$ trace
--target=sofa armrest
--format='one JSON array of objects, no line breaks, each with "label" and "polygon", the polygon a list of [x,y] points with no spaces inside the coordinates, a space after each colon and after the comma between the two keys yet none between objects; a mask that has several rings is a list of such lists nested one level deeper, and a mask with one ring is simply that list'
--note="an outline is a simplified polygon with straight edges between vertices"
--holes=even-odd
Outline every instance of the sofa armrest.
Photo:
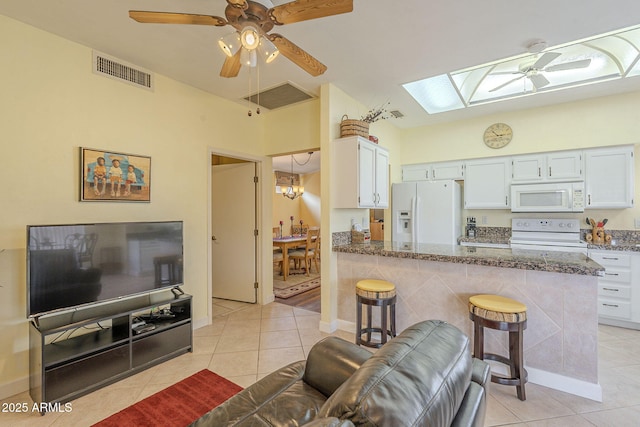
[{"label": "sofa armrest", "polygon": [[304,374],[303,381],[318,390],[324,395],[328,397],[362,365],[365,361],[371,357],[372,353],[367,350],[347,341],[337,337],[332,336],[324,339],[313,346],[308,355]]},{"label": "sofa armrest", "polygon": [[473,357],[472,362],[472,375],[471,379],[476,383],[487,389],[487,383],[489,382],[491,373],[490,367],[487,363],[482,360]]}]

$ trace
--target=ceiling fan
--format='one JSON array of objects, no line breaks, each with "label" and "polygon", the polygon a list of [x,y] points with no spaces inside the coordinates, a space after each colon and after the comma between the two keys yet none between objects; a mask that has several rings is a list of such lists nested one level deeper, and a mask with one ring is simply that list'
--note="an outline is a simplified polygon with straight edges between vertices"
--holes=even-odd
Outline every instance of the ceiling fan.
[{"label": "ceiling fan", "polygon": [[225,18],[208,15],[130,10],[128,15],[136,21],[144,23],[186,24],[220,26],[231,25],[236,31],[221,38],[218,43],[227,57],[219,74],[223,77],[236,77],[242,65],[256,66],[258,51],[268,64],[280,53],[313,76],[321,75],[326,71],[327,67],[305,51],[283,36],[276,33],[268,34],[275,25],[282,25],[351,12],[353,8],[353,0],[297,0],[274,7],[268,7],[258,1],[246,0],[227,0],[228,5],[225,10]]},{"label": "ceiling fan", "polygon": [[562,63],[556,65],[546,66],[562,54],[555,52],[546,52],[533,62],[529,61],[519,64],[519,69],[516,71],[496,72],[489,75],[515,75],[519,74],[519,76],[495,87],[488,92],[495,92],[521,79],[526,78],[530,80],[533,86],[533,90],[535,91],[550,84],[550,82],[542,73],[585,68],[591,64],[591,58]]}]

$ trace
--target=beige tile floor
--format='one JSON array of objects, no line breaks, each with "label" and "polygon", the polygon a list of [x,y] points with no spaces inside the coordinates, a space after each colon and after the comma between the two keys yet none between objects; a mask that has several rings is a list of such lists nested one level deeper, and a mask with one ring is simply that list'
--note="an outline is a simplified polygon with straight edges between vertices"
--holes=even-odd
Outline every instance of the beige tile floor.
[{"label": "beige tile floor", "polygon": [[[71,411],[66,413],[49,413],[42,417],[33,413],[12,413],[0,412],[0,426],[88,426],[202,369],[207,368],[245,387],[285,364],[304,358],[312,345],[326,335],[318,330],[319,314],[276,303],[260,306],[214,299],[214,320],[212,325],[194,331],[194,352],[184,355],[73,401]],[[640,426],[640,332],[600,325],[600,379],[604,392],[604,402],[600,403],[532,384],[527,384],[527,400],[523,403],[516,398],[514,388],[491,384],[485,426],[492,426]],[[11,403],[32,403],[26,391],[1,402],[3,409]],[[337,332],[338,336],[353,341],[353,334]]]}]

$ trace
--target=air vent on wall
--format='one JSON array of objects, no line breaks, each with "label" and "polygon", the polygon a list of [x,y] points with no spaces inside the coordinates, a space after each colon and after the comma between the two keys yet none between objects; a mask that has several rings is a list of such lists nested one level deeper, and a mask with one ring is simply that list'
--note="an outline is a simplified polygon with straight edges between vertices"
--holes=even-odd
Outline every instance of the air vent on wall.
[{"label": "air vent on wall", "polygon": [[281,85],[267,89],[261,92],[246,97],[243,99],[271,110],[290,105],[313,98],[313,96],[305,92],[288,82]]},{"label": "air vent on wall", "polygon": [[93,51],[93,72],[97,74],[142,88],[153,91],[153,75],[152,73],[134,65],[126,63],[126,62],[109,56],[99,52]]}]

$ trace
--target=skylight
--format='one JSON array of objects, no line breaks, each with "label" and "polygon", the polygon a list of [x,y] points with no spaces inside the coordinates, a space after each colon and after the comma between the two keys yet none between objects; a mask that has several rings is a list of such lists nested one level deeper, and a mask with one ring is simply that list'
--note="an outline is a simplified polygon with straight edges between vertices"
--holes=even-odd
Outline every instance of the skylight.
[{"label": "skylight", "polygon": [[429,114],[434,114],[514,98],[628,77],[640,75],[640,26],[548,48],[538,53],[529,53],[408,83],[403,86]]}]

